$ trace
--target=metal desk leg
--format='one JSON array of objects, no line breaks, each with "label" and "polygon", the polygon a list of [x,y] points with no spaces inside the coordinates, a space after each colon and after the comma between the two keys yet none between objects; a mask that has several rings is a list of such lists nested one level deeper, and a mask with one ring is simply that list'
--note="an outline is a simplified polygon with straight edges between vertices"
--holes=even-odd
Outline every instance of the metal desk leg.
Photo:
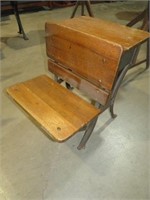
[{"label": "metal desk leg", "polygon": [[[98,116],[95,118],[90,122],[89,123],[86,127],[86,129],[84,135],[81,140],[80,144],[78,145],[77,149],[80,150],[83,148],[85,148],[85,146],[93,131],[97,122],[98,118]],[[91,102],[92,104],[93,105],[97,108],[99,109],[101,106],[98,102],[94,101]]]},{"label": "metal desk leg", "polygon": [[148,69],[150,65],[149,60],[149,55],[150,51],[149,53],[150,47],[150,39],[148,39],[147,42],[147,49],[146,62],[146,69]]},{"label": "metal desk leg", "polygon": [[77,148],[78,150],[82,150],[80,149],[85,148],[85,146],[92,133],[97,121],[98,117],[97,118],[90,122],[86,129],[86,130],[82,139],[80,143]]},{"label": "metal desk leg", "polygon": [[77,1],[75,7],[71,16],[72,19],[75,15],[78,7],[80,3],[81,2]]},{"label": "metal desk leg", "polygon": [[89,16],[94,17],[94,15],[91,9],[90,1],[85,1],[86,7],[89,14]]},{"label": "metal desk leg", "polygon": [[18,10],[18,2],[16,1],[11,1],[11,4],[13,8],[14,12],[18,25],[19,29],[19,33],[22,34],[23,34],[23,38],[26,40],[28,40],[28,38],[25,33],[22,25]]},{"label": "metal desk leg", "polygon": [[[110,106],[109,107],[110,113],[112,118],[114,118],[118,115],[114,114],[114,108],[113,110],[114,106],[114,102],[118,91],[124,77],[130,67],[130,64],[128,64],[128,66],[127,64],[121,72],[117,80],[113,89],[110,101]],[[131,62],[132,64],[132,61],[133,57],[132,57]]]},{"label": "metal desk leg", "polygon": [[91,9],[90,1],[89,0],[83,1],[81,1],[77,0],[75,7],[71,16],[72,19],[74,17],[79,6],[80,4],[81,6],[81,15],[84,16],[84,7],[85,5],[88,12],[89,16],[94,17],[94,15]]},{"label": "metal desk leg", "polygon": [[81,5],[81,16],[82,16],[86,15],[84,13],[84,2],[82,2]]},{"label": "metal desk leg", "polygon": [[[143,21],[142,23],[142,27],[141,25],[140,29],[145,31],[149,31],[149,13],[150,3],[148,2],[147,8],[140,14],[128,23],[127,26],[131,27],[138,23],[139,21]],[[132,64],[131,68],[136,66],[144,62],[146,62],[146,69],[150,68],[149,67],[149,41],[147,41],[147,52],[146,59],[142,60],[141,61],[136,63],[137,58],[140,48],[140,46],[138,47],[137,48],[133,63]]]},{"label": "metal desk leg", "polygon": [[133,50],[131,50],[131,57],[129,63],[127,64],[126,65],[118,75],[118,77],[115,84],[113,89],[112,92],[110,102],[109,108],[110,112],[112,118],[114,118],[118,115],[114,114],[114,108],[113,110],[114,106],[114,102],[119,89],[124,77],[125,77],[125,76],[127,72],[130,68],[131,67],[134,60],[134,59],[136,52],[136,48]]},{"label": "metal desk leg", "polygon": [[109,108],[111,116],[113,119],[117,117],[116,113],[115,115],[114,112],[114,100],[112,100]]}]

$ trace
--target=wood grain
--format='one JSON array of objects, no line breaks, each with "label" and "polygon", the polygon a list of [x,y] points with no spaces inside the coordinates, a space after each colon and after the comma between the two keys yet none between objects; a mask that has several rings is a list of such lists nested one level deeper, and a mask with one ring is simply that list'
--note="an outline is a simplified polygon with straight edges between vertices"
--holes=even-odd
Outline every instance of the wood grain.
[{"label": "wood grain", "polygon": [[7,89],[8,94],[31,116],[38,122],[41,126],[51,137],[57,141],[61,142],[67,139],[71,136],[78,131],[90,121],[98,115],[101,111],[71,92],[67,90],[62,86],[57,83],[45,75],[43,75],[28,81],[14,85]]},{"label": "wood grain", "polygon": [[46,23],[45,27],[46,29],[46,43],[47,55],[52,59],[56,61],[65,66],[72,72],[83,79],[87,80],[94,85],[108,91],[112,90],[114,83],[118,70],[121,57],[124,52],[144,41],[149,38],[150,34],[146,32],[107,21],[89,17],[81,17],[77,18],[69,19],[61,22],[53,23]]},{"label": "wood grain", "polygon": [[[47,31],[50,35],[46,37],[47,53],[49,57],[59,62],[65,66],[74,73],[79,76],[89,81],[95,85],[102,88],[106,90],[110,90],[112,89],[116,74],[118,69],[120,58],[121,58],[122,50],[121,46],[117,45],[113,45],[105,41],[100,38],[96,38],[91,35],[85,35],[80,32],[75,32],[72,30],[64,28],[61,26],[49,25]],[[66,38],[66,35],[71,35],[71,37],[75,38],[74,42],[70,37]],[[95,47],[93,48],[93,43]],[[58,33],[59,30],[59,35]]]},{"label": "wood grain", "polygon": [[101,88],[94,85],[87,80],[84,79],[78,76],[74,73],[73,73],[69,70],[68,70],[64,67],[49,59],[48,62],[48,67],[49,71],[50,71],[54,74],[62,79],[66,82],[70,84],[74,87],[76,88],[87,95],[89,98],[98,102],[102,105],[106,105],[107,102],[110,94],[109,92],[104,90],[104,88]]},{"label": "wood grain", "polygon": [[[64,21],[56,24],[64,27],[64,29],[68,29],[83,33],[97,38],[102,37],[100,38],[104,40],[110,42],[114,44],[117,44],[122,46],[124,50],[128,50],[128,49],[132,48],[141,42],[142,42],[148,38],[150,38],[150,33],[135,28],[127,27],[127,26],[116,23],[109,21],[96,18],[86,17],[88,16],[84,16],[80,17],[77,17],[72,19],[62,20]],[[70,35],[66,35],[66,38],[75,38]],[[48,25],[52,23],[47,23],[46,27],[47,26],[50,26]]]}]

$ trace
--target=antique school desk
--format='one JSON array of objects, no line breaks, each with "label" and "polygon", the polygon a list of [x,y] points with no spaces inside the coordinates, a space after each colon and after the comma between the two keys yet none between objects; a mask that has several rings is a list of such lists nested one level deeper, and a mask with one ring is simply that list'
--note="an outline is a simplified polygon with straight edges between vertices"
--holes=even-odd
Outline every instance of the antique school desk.
[{"label": "antique school desk", "polygon": [[[47,22],[45,27],[46,29],[46,49],[48,57],[48,68],[55,76],[55,81],[45,75],[42,75],[26,81],[22,83],[18,83],[12,86],[7,89],[8,94],[39,124],[52,139],[59,142],[63,142],[81,130],[85,130],[85,133],[78,147],[79,150],[84,147],[91,134],[92,133],[99,115],[109,107],[111,115],[114,119],[116,116],[113,111],[113,107],[116,95],[120,85],[127,71],[130,67],[134,58],[134,53],[137,47],[144,42],[149,39],[149,33],[107,21],[89,17],[79,17],[55,23]],[[86,94],[89,98],[91,103],[84,100],[73,92],[73,88],[76,88]],[[67,87],[60,85],[63,81],[67,83]]]}]

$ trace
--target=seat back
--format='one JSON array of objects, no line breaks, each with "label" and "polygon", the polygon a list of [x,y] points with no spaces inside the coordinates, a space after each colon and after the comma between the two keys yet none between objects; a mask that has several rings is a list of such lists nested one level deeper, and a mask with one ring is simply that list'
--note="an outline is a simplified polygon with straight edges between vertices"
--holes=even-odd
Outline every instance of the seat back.
[{"label": "seat back", "polygon": [[[122,53],[122,47],[119,45],[103,39],[99,36],[88,34],[84,31],[82,31],[82,26],[86,26],[86,19],[84,24],[83,22],[83,18],[74,19],[76,18],[57,23],[46,23],[46,44],[47,54],[50,59],[49,59],[48,63],[50,71],[59,76],[67,82],[81,90],[87,94],[92,98],[104,105],[106,104],[109,96],[113,87],[118,70],[120,60]],[[96,33],[96,27],[95,30]]]}]

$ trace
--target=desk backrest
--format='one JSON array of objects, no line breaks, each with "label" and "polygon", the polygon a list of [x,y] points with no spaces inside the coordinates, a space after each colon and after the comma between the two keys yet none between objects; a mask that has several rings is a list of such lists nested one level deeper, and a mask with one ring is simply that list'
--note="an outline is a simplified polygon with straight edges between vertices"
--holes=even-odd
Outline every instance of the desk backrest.
[{"label": "desk backrest", "polygon": [[[76,23],[76,20],[72,19],[68,20],[66,25],[65,22],[55,23],[46,23],[46,44],[47,54],[50,59],[49,62],[49,70],[57,74],[66,80],[74,86],[78,88],[87,93],[92,98],[98,101],[103,105],[105,105],[111,92],[117,73],[120,60],[122,53],[122,49],[121,45],[102,39],[101,36],[97,36],[90,34],[85,33],[82,29],[82,22],[80,25],[80,18],[78,18],[79,23]],[[74,28],[70,28],[69,23],[70,23],[72,27],[74,23]],[[80,26],[80,30],[79,32],[77,26]],[[96,33],[96,27],[95,30]]]}]

